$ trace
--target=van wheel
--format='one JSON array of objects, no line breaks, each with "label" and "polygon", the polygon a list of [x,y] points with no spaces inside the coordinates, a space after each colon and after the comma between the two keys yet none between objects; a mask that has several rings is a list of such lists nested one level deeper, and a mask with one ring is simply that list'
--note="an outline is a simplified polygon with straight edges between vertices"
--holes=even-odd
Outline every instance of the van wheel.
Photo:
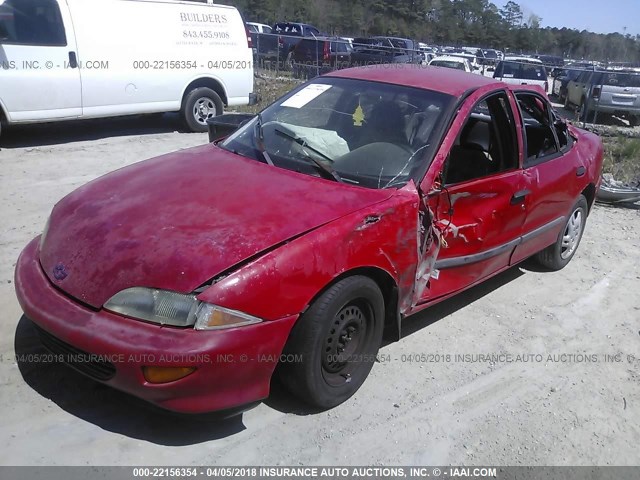
[{"label": "van wheel", "polygon": [[382,293],[376,283],[368,277],[358,275],[339,280],[315,300],[294,326],[283,352],[297,360],[279,364],[279,376],[286,388],[300,399],[313,406],[325,409],[339,405],[353,395],[364,382],[372,367],[382,340],[384,317],[384,301]]},{"label": "van wheel", "polygon": [[204,87],[199,87],[189,92],[184,100],[181,112],[182,117],[188,129],[194,132],[205,132],[208,130],[207,119],[212,118],[223,113],[223,106],[222,101],[216,92],[211,89]]},{"label": "van wheel", "polygon": [[577,249],[583,234],[588,212],[588,205],[585,197],[581,194],[569,216],[564,227],[560,233],[556,242],[543,250],[537,254],[536,259],[541,265],[553,271],[559,270],[565,267],[573,257]]}]

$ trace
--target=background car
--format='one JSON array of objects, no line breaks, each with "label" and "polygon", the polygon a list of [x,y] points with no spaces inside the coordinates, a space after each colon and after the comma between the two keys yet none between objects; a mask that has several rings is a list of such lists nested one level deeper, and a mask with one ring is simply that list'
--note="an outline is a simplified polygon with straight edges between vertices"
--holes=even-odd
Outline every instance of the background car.
[{"label": "background car", "polygon": [[536,59],[530,59],[523,57],[505,57],[505,60],[499,62],[493,75],[494,78],[509,84],[522,85],[537,85],[544,89],[545,92],[548,91],[548,81],[547,72],[541,61]]},{"label": "background car", "polygon": [[268,25],[259,23],[251,22],[246,22],[246,24],[248,28],[251,33],[264,33],[268,34],[272,32],[272,27]]},{"label": "background car", "polygon": [[351,56],[353,49],[350,43],[339,38],[335,37],[320,37],[318,38],[306,38],[300,41],[294,49],[291,58],[293,74],[295,78],[304,78],[309,79],[336,69],[348,67],[351,61]]},{"label": "background car", "polygon": [[552,86],[552,94],[557,97],[560,102],[564,102],[567,94],[567,89],[569,82],[576,79],[581,73],[585,71],[585,68],[566,68],[561,70],[557,76],[553,79]]},{"label": "background car", "polygon": [[455,56],[440,56],[432,59],[429,63],[430,66],[449,68],[460,70],[470,73],[472,73],[472,69],[470,64],[468,60],[464,58]]},{"label": "background car", "polygon": [[616,115],[627,119],[632,127],[637,125],[640,117],[640,73],[632,71],[597,71],[584,71],[575,79],[568,83],[565,106],[574,105],[578,107],[578,117],[584,121],[592,121],[597,120],[596,115]]}]

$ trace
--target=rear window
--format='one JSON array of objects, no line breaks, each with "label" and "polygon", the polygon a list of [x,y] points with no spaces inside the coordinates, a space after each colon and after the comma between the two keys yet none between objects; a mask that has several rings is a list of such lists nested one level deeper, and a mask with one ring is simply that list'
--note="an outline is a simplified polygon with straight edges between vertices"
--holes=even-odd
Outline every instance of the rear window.
[{"label": "rear window", "polygon": [[624,87],[631,87],[640,88],[640,73],[636,74],[630,73],[608,73],[603,75],[603,85],[615,86]]},{"label": "rear window", "polygon": [[526,63],[512,62],[502,62],[495,74],[495,77],[524,79],[529,80],[546,80],[547,77],[545,68],[540,65]]},{"label": "rear window", "polygon": [[434,61],[430,63],[431,66],[435,66],[449,68],[456,69],[465,70],[464,64],[460,62],[451,61],[447,61],[441,60],[443,61]]},{"label": "rear window", "polygon": [[60,10],[55,0],[6,0],[0,7],[0,43],[5,44],[48,46],[66,46],[66,36]]},{"label": "rear window", "polygon": [[302,36],[302,26],[297,24],[285,23],[276,23],[273,30],[278,34],[282,34],[294,36]]}]

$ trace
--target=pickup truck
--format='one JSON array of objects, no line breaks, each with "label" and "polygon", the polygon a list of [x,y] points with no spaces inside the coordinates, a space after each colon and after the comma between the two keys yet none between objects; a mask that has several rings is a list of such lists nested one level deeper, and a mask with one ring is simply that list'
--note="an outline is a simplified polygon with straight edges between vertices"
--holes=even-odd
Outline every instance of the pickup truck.
[{"label": "pickup truck", "polygon": [[269,62],[276,62],[281,67],[286,67],[290,65],[293,50],[302,38],[309,37],[315,38],[322,35],[319,29],[309,24],[288,22],[279,22],[274,25],[271,33],[251,33],[257,61],[262,63]]},{"label": "pickup truck", "polygon": [[425,58],[425,54],[419,50],[417,45],[413,40],[394,37],[377,36],[368,38],[354,38],[353,43],[354,52],[351,55],[351,66],[364,66],[376,64],[397,63],[407,63],[422,64]]}]

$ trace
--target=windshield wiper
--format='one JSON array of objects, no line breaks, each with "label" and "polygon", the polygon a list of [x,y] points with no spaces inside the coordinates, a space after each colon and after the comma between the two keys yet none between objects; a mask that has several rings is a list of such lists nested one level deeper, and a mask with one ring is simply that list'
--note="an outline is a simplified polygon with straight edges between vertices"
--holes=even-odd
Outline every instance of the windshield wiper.
[{"label": "windshield wiper", "polygon": [[310,161],[333,179],[341,183],[344,183],[344,181],[331,166],[325,164],[314,158],[305,151],[304,148],[311,150],[331,162],[333,162],[333,160],[321,152],[310,146],[307,143],[304,139],[277,128],[274,128],[276,133],[293,141],[303,147],[304,158]]},{"label": "windshield wiper", "polygon": [[263,157],[266,163],[274,167],[274,164],[266,150],[264,143],[264,137],[262,123],[262,114],[258,112],[256,122],[254,128],[256,141],[256,145],[258,150]]}]

